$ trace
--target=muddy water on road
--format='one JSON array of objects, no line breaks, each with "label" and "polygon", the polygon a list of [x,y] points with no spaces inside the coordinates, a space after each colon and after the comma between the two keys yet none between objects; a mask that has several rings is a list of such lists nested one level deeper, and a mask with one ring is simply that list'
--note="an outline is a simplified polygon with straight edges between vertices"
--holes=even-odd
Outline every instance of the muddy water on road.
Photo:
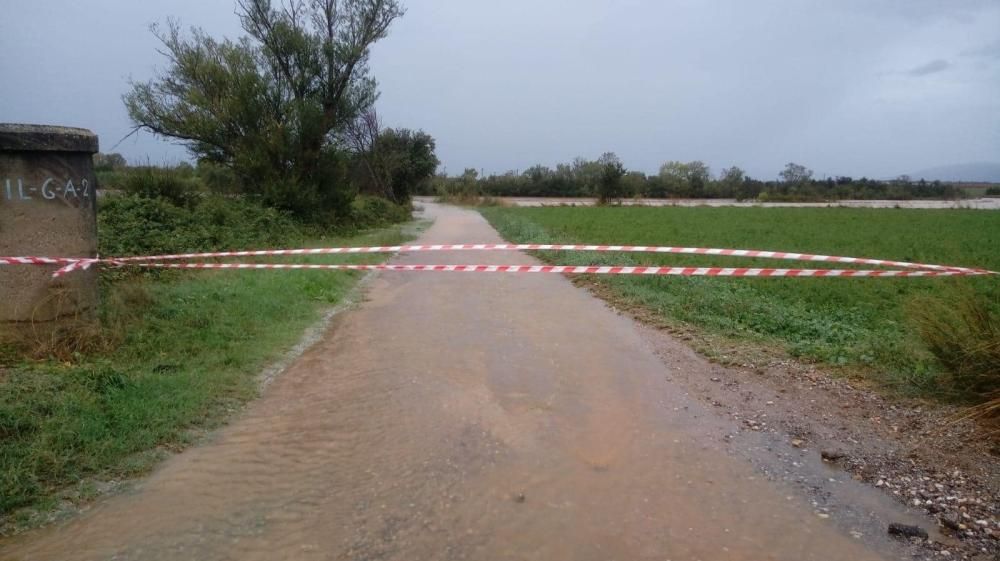
[{"label": "muddy water on road", "polygon": [[[560,276],[549,275],[389,274],[374,280],[366,303],[339,318],[326,337],[269,386],[264,396],[210,442],[175,457],[129,495],[114,497],[70,522],[26,535],[0,547],[2,559],[572,559],[576,560],[687,559],[874,559],[879,557],[813,514],[805,500],[757,476],[748,463],[725,455],[712,434],[721,422],[665,379],[663,365],[629,322]],[[437,219],[421,243],[497,242],[497,234],[475,213],[428,204],[427,211]],[[533,263],[528,255],[474,254],[478,262]],[[471,254],[434,254],[436,262],[470,262]],[[400,255],[399,262],[421,262],[427,255]]]}]

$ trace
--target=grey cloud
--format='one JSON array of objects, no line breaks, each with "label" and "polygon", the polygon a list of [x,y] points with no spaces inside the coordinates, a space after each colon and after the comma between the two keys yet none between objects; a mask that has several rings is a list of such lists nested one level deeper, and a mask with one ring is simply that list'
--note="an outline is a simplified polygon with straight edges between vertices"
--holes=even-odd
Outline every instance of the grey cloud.
[{"label": "grey cloud", "polygon": [[[773,177],[789,160],[804,164],[822,175],[889,177],[938,164],[997,159],[1000,149],[1000,67],[999,0],[843,0],[836,2],[789,0],[715,0],[706,3],[683,0],[402,0],[408,12],[373,50],[371,64],[380,84],[379,111],[387,126],[421,128],[436,138],[439,158],[451,173],[470,166],[490,173],[616,152],[630,169],[655,172],[665,160],[703,160],[717,170],[735,163],[757,177]],[[100,135],[103,149],[121,151],[131,162],[174,163],[190,157],[182,147],[143,133],[114,146],[132,128],[121,101],[130,77],[142,82],[167,64],[147,26],[173,17],[216,36],[239,37],[242,33],[231,0],[89,0],[2,1],[0,28],[0,121],[50,123],[91,128]],[[39,41],[38,37],[72,37],[72,41]]]},{"label": "grey cloud", "polygon": [[979,58],[1000,59],[1000,40],[997,40],[980,47],[963,51],[961,54],[968,57]]},{"label": "grey cloud", "polygon": [[952,1],[930,0],[839,0],[838,4],[845,10],[849,10],[856,13],[863,13],[872,14],[886,20],[905,20],[915,23],[937,22],[946,21],[968,24],[975,22],[991,9],[996,8],[996,0],[970,0]]},{"label": "grey cloud", "polygon": [[948,61],[941,59],[937,59],[911,69],[906,72],[907,75],[915,77],[920,77],[941,72],[953,66]]}]

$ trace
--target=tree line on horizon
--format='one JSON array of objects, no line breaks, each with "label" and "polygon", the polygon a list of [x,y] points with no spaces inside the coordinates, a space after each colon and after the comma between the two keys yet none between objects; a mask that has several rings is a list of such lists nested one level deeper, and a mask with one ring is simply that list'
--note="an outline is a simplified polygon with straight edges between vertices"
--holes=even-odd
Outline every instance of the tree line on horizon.
[{"label": "tree line on horizon", "polygon": [[426,184],[419,194],[430,195],[451,193],[497,197],[595,197],[606,202],[634,197],[647,198],[715,198],[766,201],[813,201],[851,199],[873,200],[948,199],[963,198],[964,192],[954,185],[938,181],[914,180],[908,176],[886,181],[863,177],[859,179],[844,176],[820,179],[813,178],[813,171],[800,164],[790,163],[780,172],[777,180],[762,180],[751,177],[741,168],[733,166],[713,175],[709,166],[700,161],[683,162],[669,161],[664,163],[656,175],[626,170],[617,156],[609,152],[594,160],[575,158],[572,162],[557,164],[554,168],[537,164],[521,172],[513,171],[482,176],[474,169],[468,168],[459,176],[438,175],[433,185]]}]

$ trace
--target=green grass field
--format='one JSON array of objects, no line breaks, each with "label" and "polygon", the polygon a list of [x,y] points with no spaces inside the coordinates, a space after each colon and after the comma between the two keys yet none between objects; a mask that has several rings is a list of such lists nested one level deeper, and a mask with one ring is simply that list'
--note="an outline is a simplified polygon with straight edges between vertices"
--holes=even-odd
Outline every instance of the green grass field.
[{"label": "green grass field", "polygon": [[[322,311],[341,301],[359,279],[359,272],[287,271],[202,271],[115,283],[105,295],[103,312],[110,329],[120,331],[122,339],[111,352],[76,357],[67,363],[50,360],[32,362],[0,357],[0,519],[19,507],[33,506],[43,510],[61,497],[84,498],[93,488],[90,478],[118,479],[144,473],[169,450],[185,446],[199,429],[211,428],[258,392],[258,372],[301,338],[303,329],[318,319]],[[399,226],[347,238],[324,239],[313,245],[392,245],[411,239],[412,227]],[[350,256],[350,262],[378,262],[384,255]],[[310,262],[349,262],[344,259],[313,257]],[[29,517],[31,509],[18,511],[21,518]]]},{"label": "green grass field", "polygon": [[[949,305],[972,293],[995,313],[1000,313],[1000,277],[909,279],[789,279],[591,277],[618,303],[637,306],[668,323],[733,340],[776,346],[801,359],[856,369],[888,386],[912,394],[948,399],[957,397],[943,380],[944,372],[917,334],[913,308],[935,302]],[[879,258],[1000,269],[1000,214],[988,211],[947,210],[743,208],[551,207],[547,208],[482,208],[481,212],[505,238],[513,242],[695,246],[771,250]],[[539,252],[546,262],[565,264],[634,264],[750,266],[819,268],[825,264],[696,256]]]}]

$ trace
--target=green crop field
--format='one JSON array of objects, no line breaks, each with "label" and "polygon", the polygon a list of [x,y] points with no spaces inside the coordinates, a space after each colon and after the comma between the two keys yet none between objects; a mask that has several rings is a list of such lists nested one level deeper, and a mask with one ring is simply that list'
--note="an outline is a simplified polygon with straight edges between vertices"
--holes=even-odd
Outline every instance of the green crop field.
[{"label": "green crop field", "polygon": [[[937,362],[918,333],[915,316],[928,307],[954,308],[959,302],[975,300],[997,317],[1000,312],[1000,277],[903,279],[798,278],[772,279],[721,278],[615,277],[591,277],[616,303],[637,306],[664,322],[725,339],[778,347],[798,358],[858,370],[890,387],[909,393],[946,398],[956,397],[943,366]],[[758,249],[864,257],[1000,269],[1000,214],[991,211],[812,208],[687,208],[609,207],[587,208],[553,207],[545,208],[484,208],[481,212],[510,242],[660,245]],[[832,264],[679,255],[605,254],[578,252],[539,252],[546,262],[565,264],[623,264],[835,268]]]}]

